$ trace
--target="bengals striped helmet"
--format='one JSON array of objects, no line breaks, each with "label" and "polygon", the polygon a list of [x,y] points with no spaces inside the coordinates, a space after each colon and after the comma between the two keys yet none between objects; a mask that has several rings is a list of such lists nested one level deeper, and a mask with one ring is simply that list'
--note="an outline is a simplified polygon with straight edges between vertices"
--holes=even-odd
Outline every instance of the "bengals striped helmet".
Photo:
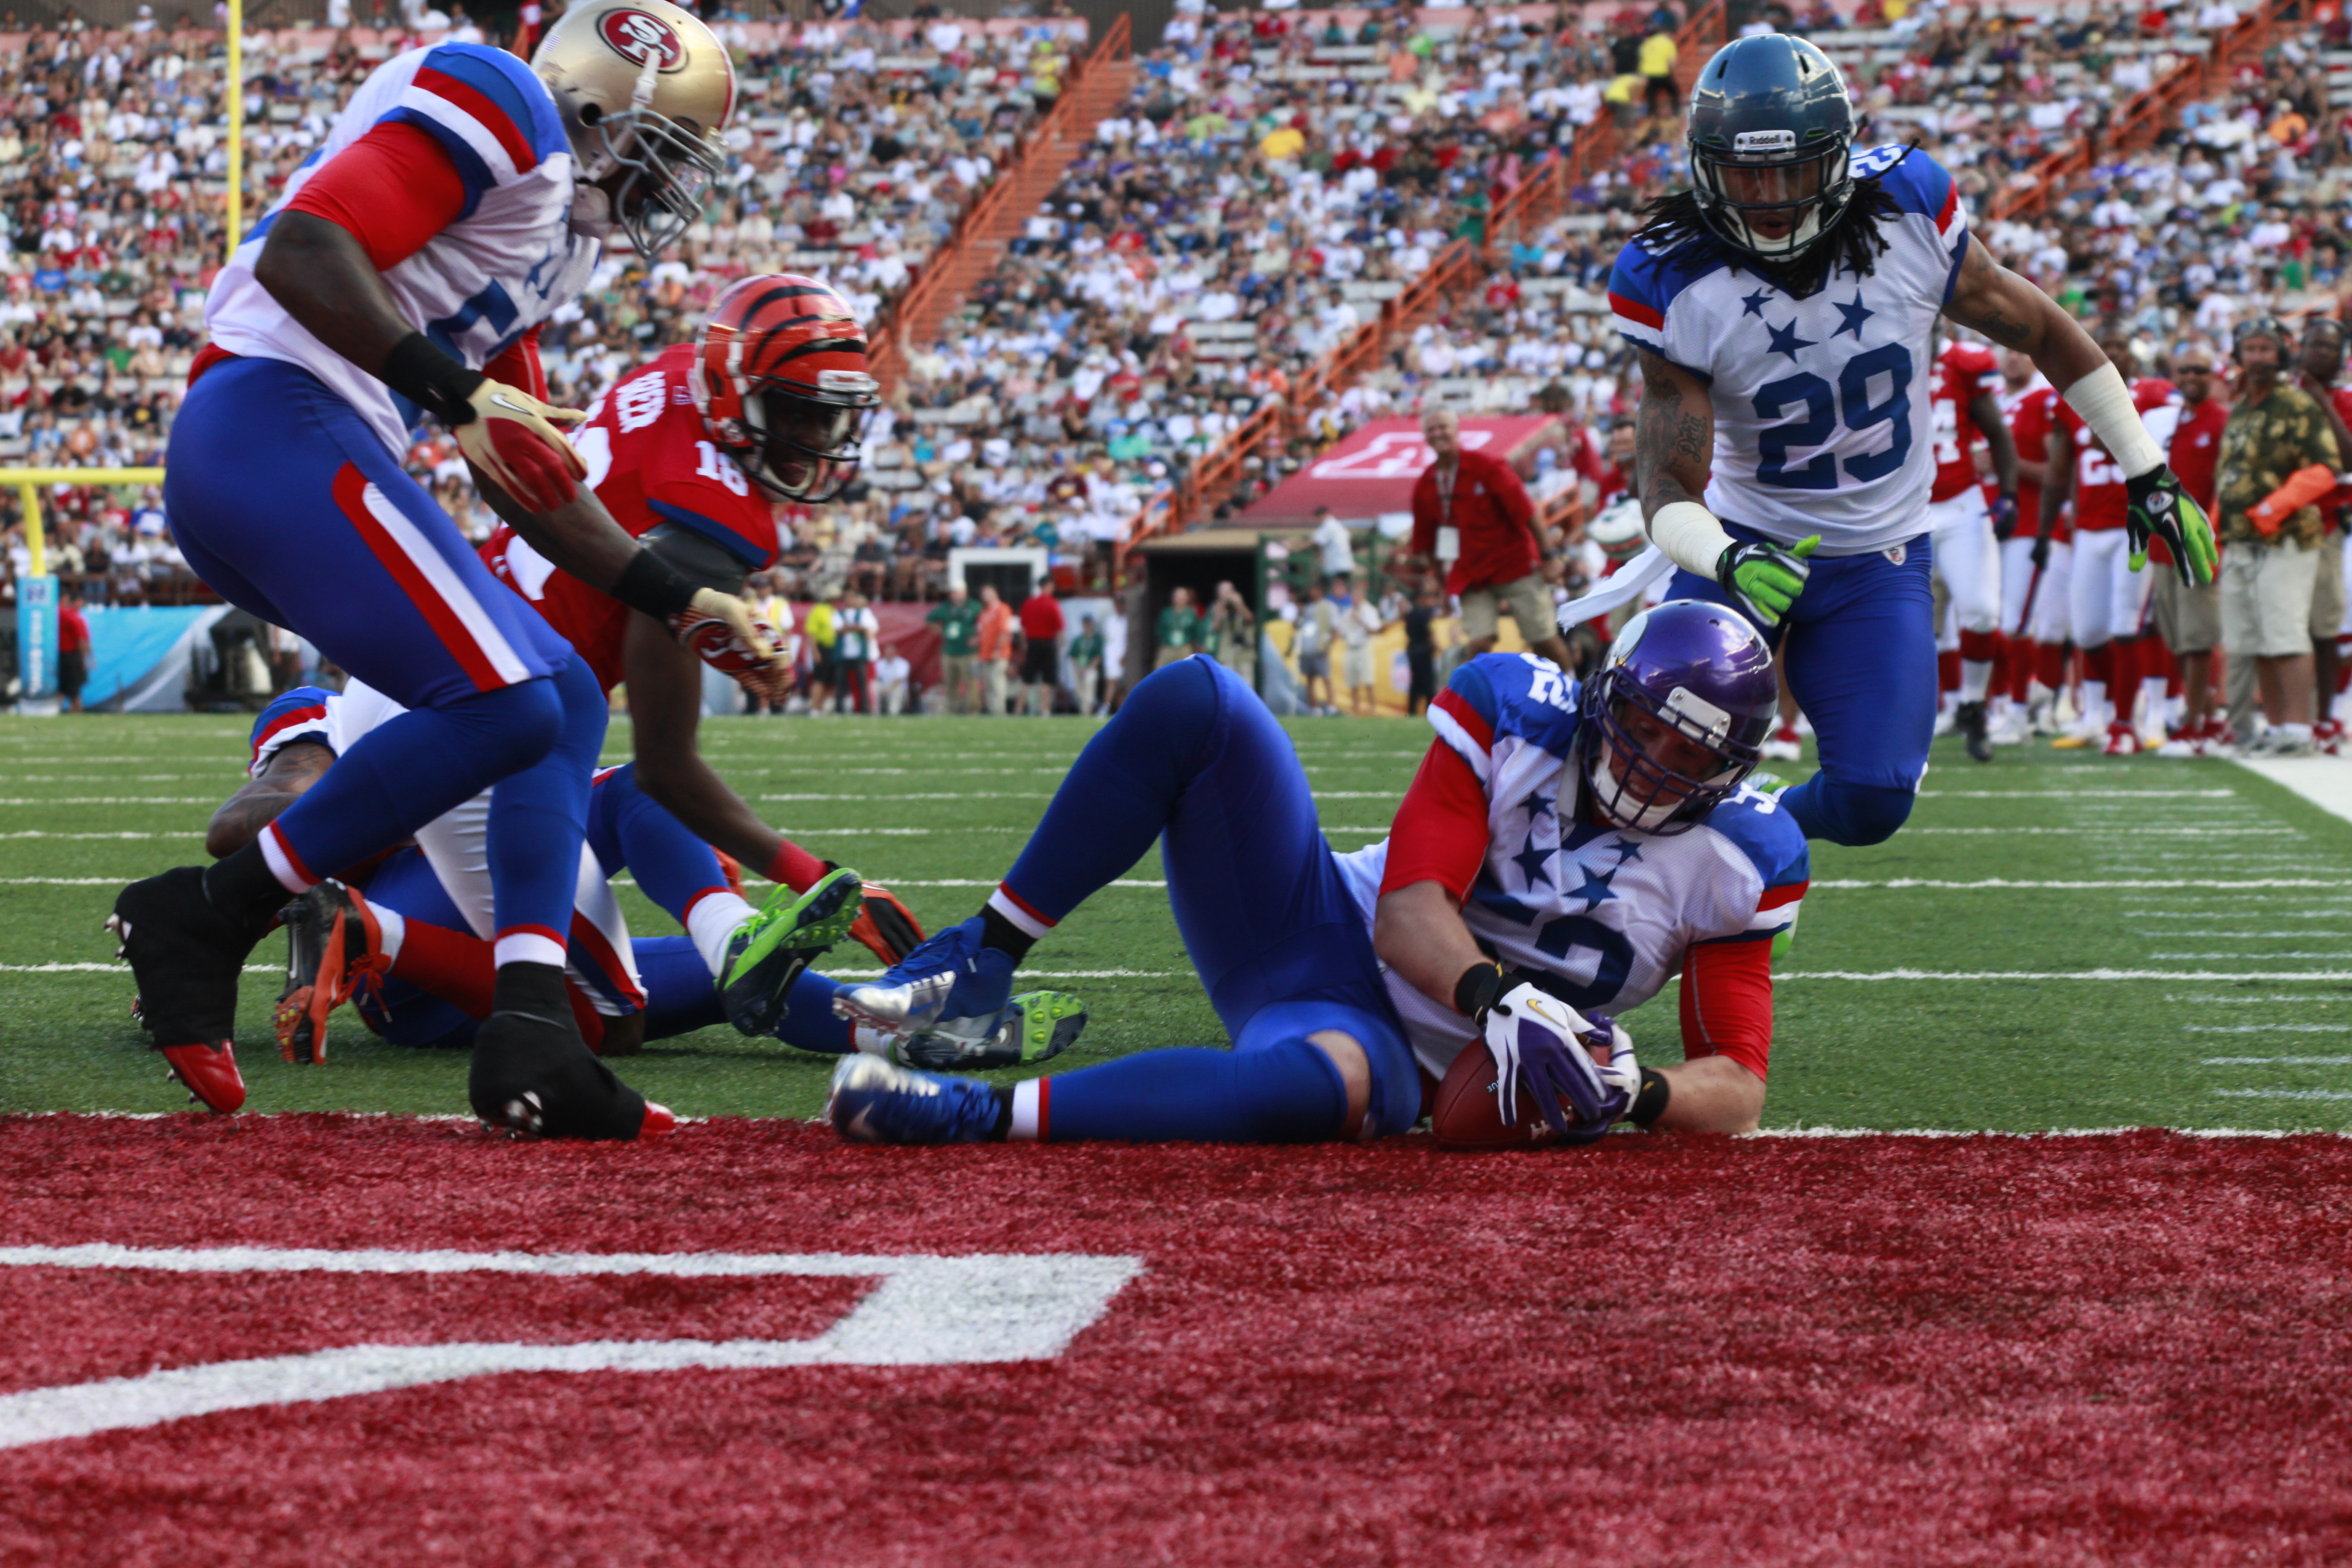
[{"label": "bengals striped helmet", "polygon": [[699,331],[688,383],[710,437],[763,488],[786,500],[807,502],[829,500],[855,477],[866,418],[879,401],[878,384],[868,369],[866,336],[840,296],[821,281],[793,274],[745,278],[721,295]]}]

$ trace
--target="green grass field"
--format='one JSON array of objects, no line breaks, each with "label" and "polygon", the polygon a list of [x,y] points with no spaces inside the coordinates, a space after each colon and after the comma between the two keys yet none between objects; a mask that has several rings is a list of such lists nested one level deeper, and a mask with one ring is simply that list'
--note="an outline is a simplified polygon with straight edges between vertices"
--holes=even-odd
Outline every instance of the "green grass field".
[{"label": "green grass field", "polygon": [[[2352,826],[2227,763],[2109,759],[2018,748],[1979,768],[1942,741],[1912,824],[1889,846],[1858,851],[1816,846],[1813,889],[1783,971],[1767,1126],[2034,1130],[2151,1124],[2186,1128],[2336,1129],[2352,1122]],[[127,1016],[131,986],[100,925],[121,882],[201,857],[201,826],[240,778],[247,726],[235,717],[0,719],[0,1110],[164,1111],[185,1104]],[[751,801],[804,844],[898,889],[928,926],[971,913],[1009,862],[1092,726],[1087,721],[934,720],[712,721],[706,751]],[[1166,910],[1156,855],[1083,909],[1030,958],[1036,982],[1084,994],[1093,1021],[1066,1067],[1150,1047],[1221,1039]],[[301,1070],[279,1061],[267,1024],[276,980],[251,973],[238,1034],[252,1110],[463,1111],[463,1060],[382,1046],[348,1013],[338,1015],[328,1065]],[[646,1093],[688,1115],[809,1116],[819,1109],[831,1061],[713,1030],[653,1046],[624,1071]],[[1381,834],[1429,733],[1404,721],[1299,721],[1291,725],[1335,848],[1353,849]],[[1672,991],[1626,1020],[1647,1054],[1678,1052]],[[668,934],[671,923],[629,888],[624,897],[637,934]],[[845,971],[874,967],[862,948],[835,950]],[[283,952],[274,938],[253,961],[274,966]]]}]

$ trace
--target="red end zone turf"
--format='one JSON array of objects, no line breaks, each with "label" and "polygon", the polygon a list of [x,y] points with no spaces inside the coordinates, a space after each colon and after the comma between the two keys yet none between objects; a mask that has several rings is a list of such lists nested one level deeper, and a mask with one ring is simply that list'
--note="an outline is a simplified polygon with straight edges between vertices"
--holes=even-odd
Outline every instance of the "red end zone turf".
[{"label": "red end zone turf", "polygon": [[[1139,1258],[1143,1267],[1056,1360],[987,1365],[505,1373],[325,1401],[245,1409],[0,1450],[0,1562],[14,1563],[1980,1563],[2340,1562],[2352,1555],[2351,1142],[2124,1137],[1712,1142],[1623,1138],[1555,1156],[1444,1156],[1423,1138],[1361,1149],[858,1149],[807,1124],[703,1124],[647,1150],[509,1145],[447,1124],[286,1117],[231,1122],[0,1120],[0,1245],[773,1254],[1094,1254]],[[124,1271],[14,1263],[0,1268],[0,1407],[27,1390],[367,1342],[801,1340],[825,1331],[868,1286],[858,1279]]]}]

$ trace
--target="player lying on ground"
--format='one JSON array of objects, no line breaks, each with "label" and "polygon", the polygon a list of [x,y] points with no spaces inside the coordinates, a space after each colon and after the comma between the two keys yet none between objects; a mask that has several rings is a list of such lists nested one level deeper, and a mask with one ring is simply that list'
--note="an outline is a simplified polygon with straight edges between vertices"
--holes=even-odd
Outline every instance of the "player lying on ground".
[{"label": "player lying on ground", "polygon": [[286,900],[332,869],[366,859],[495,784],[488,871],[496,887],[499,1004],[478,1042],[467,1091],[478,1114],[551,1134],[626,1139],[645,1124],[645,1103],[585,1049],[563,1004],[564,931],[605,710],[585,665],[481,565],[453,522],[402,467],[412,423],[430,412],[452,431],[485,493],[510,497],[541,551],[658,618],[719,618],[756,646],[748,608],[696,585],[592,507],[550,516],[574,498],[582,463],[557,429],[578,416],[541,402],[534,333],[584,286],[615,226],[650,259],[698,215],[736,94],[728,52],[700,22],[663,0],[589,0],[552,26],[531,65],[482,45],[451,44],[403,53],[371,74],[214,283],[205,306],[210,337],[173,431],[165,496],[176,539],[199,575],[233,603],[302,636],[404,710],[253,845],[208,868],[182,868],[126,889],[112,917],[164,1058],[208,1106],[233,1110],[245,1098],[230,1043],[242,961]]},{"label": "player lying on ground", "polygon": [[2026,353],[2115,458],[2126,488],[2135,563],[2157,536],[2168,540],[2185,581],[2210,582],[2216,555],[2210,524],[2168,468],[2120,374],[2068,314],[2029,281],[1998,266],[1973,237],[1951,176],[1921,151],[1886,146],[1852,154],[1856,121],[1840,69],[1810,43],[1783,34],[1735,40],[1703,66],[1691,97],[1686,133],[1692,188],[1662,200],[1617,258],[1609,287],[1617,328],[1640,354],[1644,391],[1635,416],[1638,488],[1652,539],[1680,566],[1669,593],[1735,605],[1785,647],[1788,684],[1817,730],[1822,770],[1782,798],[1808,836],[1856,846],[1885,841],[1906,820],[1927,756],[1938,701],[1926,508],[1935,463],[1930,395],[1938,315]]},{"label": "player lying on ground", "polygon": [[[1753,1129],[1762,1107],[1770,1037],[1772,939],[1791,927],[1809,876],[1804,836],[1770,795],[1744,785],[1777,711],[1771,655],[1748,622],[1722,606],[1685,602],[1662,605],[1628,623],[1588,689],[1534,656],[1486,655],[1461,668],[1429,713],[1437,733],[1383,843],[1336,856],[1318,831],[1309,785],[1286,734],[1239,679],[1204,657],[1178,661],[1145,680],[1078,757],[1020,858],[980,915],[940,932],[877,982],[842,992],[839,1006],[889,1027],[992,1017],[1029,946],[1161,839],[1171,905],[1232,1049],[1161,1049],[1006,1089],[929,1077],[863,1057],[836,1068],[831,1117],[848,1138],[892,1143],[998,1139],[1275,1142],[1359,1139],[1405,1131],[1423,1114],[1423,1075],[1441,1080],[1464,1049],[1485,1041],[1506,1094],[1524,1079],[1536,1109],[1565,1138],[1592,1138],[1626,1117],[1646,1126],[1727,1131]],[[1602,1073],[1580,1044],[1593,1014],[1638,1007],[1681,971],[1685,1062]]]},{"label": "player lying on ground", "polygon": [[[856,873],[840,873],[803,897],[782,889],[758,911],[743,900],[732,865],[635,787],[634,765],[604,771],[593,790],[587,847],[571,935],[572,1012],[591,1047],[605,1056],[632,1054],[642,1043],[724,1023],[816,1053],[869,1050],[918,1065],[961,1070],[1045,1060],[1074,1043],[1086,1020],[1076,997],[1041,991],[1018,998],[989,1038],[882,1032],[838,1019],[831,1005],[835,983],[804,969],[848,928]],[[493,973],[492,944],[476,936],[422,852],[407,847],[318,885],[284,910],[289,942],[289,981],[276,1017],[281,1047],[289,1061],[324,1060],[328,1014],[352,999],[372,1028],[395,1045],[465,1047],[488,1011]],[[288,693],[256,721],[248,783],[222,805],[207,830],[207,848],[216,856],[233,853],[323,776],[335,760],[343,698],[312,687]],[[625,871],[689,934],[632,941],[606,879]]]}]

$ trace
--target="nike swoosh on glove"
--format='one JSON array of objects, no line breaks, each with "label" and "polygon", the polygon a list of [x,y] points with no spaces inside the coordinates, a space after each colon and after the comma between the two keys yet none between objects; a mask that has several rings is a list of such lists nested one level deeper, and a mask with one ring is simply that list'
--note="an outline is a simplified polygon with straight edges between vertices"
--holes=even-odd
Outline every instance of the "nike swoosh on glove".
[{"label": "nike swoosh on glove", "polygon": [[467,399],[475,416],[454,428],[453,435],[464,457],[529,511],[544,514],[571,500],[587,472],[585,463],[565,437],[562,429],[583,423],[583,412],[550,405],[509,384],[485,379]]},{"label": "nike swoosh on glove", "polygon": [[2189,585],[2210,584],[2215,578],[2219,556],[2211,526],[2200,504],[2189,495],[2167,465],[2161,464],[2138,477],[2126,479],[2127,501],[2126,520],[2131,571],[2139,571],[2146,563],[2151,537],[2163,539],[2170,549],[2182,584]]},{"label": "nike swoosh on glove", "polygon": [[[1596,1026],[1562,1002],[1530,984],[1521,983],[1496,1002],[1484,1021],[1484,1042],[1497,1069],[1498,1108],[1505,1126],[1517,1123],[1517,1087],[1522,1077],[1538,1110],[1557,1135],[1581,1142],[1597,1136],[1631,1109],[1632,1098],[1622,1074],[1605,1075],[1593,1060],[1583,1037],[1594,1032]],[[1572,1123],[1562,1102],[1577,1113]],[[1630,1037],[1624,1049],[1630,1061]]]},{"label": "nike swoosh on glove", "polygon": [[781,661],[772,632],[740,598],[709,588],[697,589],[688,608],[668,618],[671,634],[703,660],[761,698],[780,700],[789,689],[791,672]]}]

